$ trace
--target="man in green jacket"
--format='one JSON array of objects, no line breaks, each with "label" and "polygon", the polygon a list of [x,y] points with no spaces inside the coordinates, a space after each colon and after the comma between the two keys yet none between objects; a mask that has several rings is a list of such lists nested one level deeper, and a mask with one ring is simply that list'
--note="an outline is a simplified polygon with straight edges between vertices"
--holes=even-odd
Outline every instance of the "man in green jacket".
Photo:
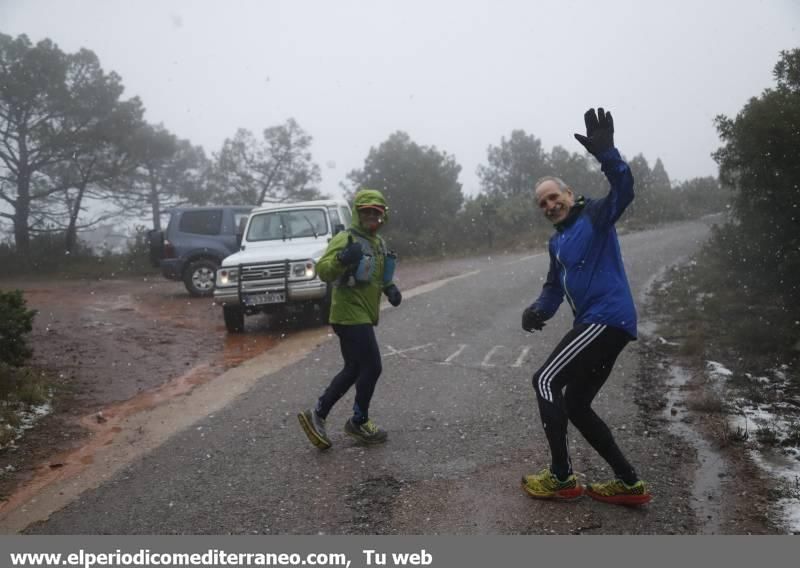
[{"label": "man in green jacket", "polygon": [[317,272],[321,280],[334,284],[329,321],[339,339],[345,366],[333,379],[318,401],[316,407],[298,414],[299,422],[312,444],[321,449],[328,449],[332,444],[326,433],[325,421],[333,405],[354,385],[356,389],[353,417],[346,422],[344,429],[346,433],[360,442],[370,444],[385,442],[388,434],[369,419],[369,405],[382,369],[381,357],[374,329],[378,322],[381,293],[385,294],[392,305],[398,307],[403,297],[392,280],[394,269],[394,255],[387,252],[384,241],[377,233],[387,219],[387,206],[384,196],[377,190],[362,189],[354,196],[353,227],[336,235],[317,264]]}]

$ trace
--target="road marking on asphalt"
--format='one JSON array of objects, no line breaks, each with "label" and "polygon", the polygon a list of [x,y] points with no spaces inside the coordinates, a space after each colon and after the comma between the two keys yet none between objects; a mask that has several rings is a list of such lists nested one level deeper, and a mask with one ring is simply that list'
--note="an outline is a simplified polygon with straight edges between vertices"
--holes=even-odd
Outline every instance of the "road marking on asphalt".
[{"label": "road marking on asphalt", "polygon": [[521,367],[524,361],[530,350],[530,346],[527,346],[523,348],[521,353],[517,360],[512,365],[512,367]]},{"label": "road marking on asphalt", "polygon": [[549,253],[538,253],[536,254],[527,256],[522,258],[507,262],[504,263],[503,266],[507,266],[531,260],[538,257],[543,256]]},{"label": "road marking on asphalt", "polygon": [[467,344],[459,344],[458,348],[455,352],[450,355],[442,362],[440,364],[446,365],[450,365],[452,361],[462,353],[467,346]]},{"label": "road marking on asphalt", "polygon": [[494,354],[504,346],[501,345],[497,345],[492,347],[484,358],[480,365],[483,367],[495,367],[496,365],[489,362]]},{"label": "road marking on asphalt", "polygon": [[[401,349],[395,348],[394,346],[386,344],[385,347],[389,352],[384,355],[384,357],[396,356],[408,359],[407,353],[424,350],[437,345],[433,342]],[[479,366],[486,368],[493,368],[498,367],[499,363],[493,363],[492,360],[499,351],[506,349],[513,351],[515,349],[502,345],[495,345],[485,355]],[[464,353],[469,344],[458,344],[457,349],[441,361],[427,361],[441,365],[452,365],[455,360]],[[512,364],[506,363],[501,364],[502,367],[515,368],[519,368],[523,366],[530,352],[530,346],[525,346],[521,348],[519,356]]]},{"label": "road marking on asphalt", "polygon": [[433,343],[426,343],[428,344],[421,345],[399,350],[394,348],[390,345],[385,345],[390,351],[390,353],[386,354],[385,357],[396,355],[403,357],[405,353],[424,349],[430,347],[434,345]]}]

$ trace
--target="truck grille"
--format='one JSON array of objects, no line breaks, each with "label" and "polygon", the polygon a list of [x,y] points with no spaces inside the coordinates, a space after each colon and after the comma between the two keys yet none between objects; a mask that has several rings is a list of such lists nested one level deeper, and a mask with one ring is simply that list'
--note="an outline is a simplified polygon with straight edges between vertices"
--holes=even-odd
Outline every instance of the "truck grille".
[{"label": "truck grille", "polygon": [[287,276],[288,268],[287,262],[279,262],[251,265],[243,265],[241,268],[240,278],[241,282],[281,279],[283,279]]}]

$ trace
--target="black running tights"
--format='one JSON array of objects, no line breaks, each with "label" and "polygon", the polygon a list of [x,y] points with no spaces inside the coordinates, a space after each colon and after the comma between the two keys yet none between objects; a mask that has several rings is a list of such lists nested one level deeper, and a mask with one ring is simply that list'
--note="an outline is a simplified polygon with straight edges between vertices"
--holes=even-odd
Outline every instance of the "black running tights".
[{"label": "black running tights", "polygon": [[346,325],[334,324],[332,327],[339,338],[344,367],[333,379],[319,400],[317,406],[317,413],[325,419],[334,405],[355,383],[356,392],[353,418],[356,423],[364,423],[368,418],[369,405],[382,369],[381,357],[373,326],[369,324]]},{"label": "black running tights", "polygon": [[561,341],[542,367],[533,375],[533,384],[537,397],[541,417],[550,448],[552,460],[551,471],[562,481],[573,472],[567,444],[567,425],[570,420],[589,443],[609,464],[618,478],[632,485],[638,480],[635,470],[628,462],[617,445],[608,427],[594,411],[591,406],[593,400],[607,379],[619,353],[632,338],[622,330],[600,324],[578,324]]}]

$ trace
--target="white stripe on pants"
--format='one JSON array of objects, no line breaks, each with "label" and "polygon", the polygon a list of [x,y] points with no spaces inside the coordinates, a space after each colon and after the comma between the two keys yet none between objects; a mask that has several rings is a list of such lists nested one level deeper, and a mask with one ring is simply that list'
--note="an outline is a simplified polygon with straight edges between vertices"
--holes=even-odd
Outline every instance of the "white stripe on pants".
[{"label": "white stripe on pants", "polygon": [[600,324],[590,324],[590,326],[571,342],[557,355],[552,360],[542,372],[537,383],[537,387],[541,396],[549,402],[553,402],[552,393],[550,387],[553,378],[576,356],[584,349],[606,329],[606,325]]}]

